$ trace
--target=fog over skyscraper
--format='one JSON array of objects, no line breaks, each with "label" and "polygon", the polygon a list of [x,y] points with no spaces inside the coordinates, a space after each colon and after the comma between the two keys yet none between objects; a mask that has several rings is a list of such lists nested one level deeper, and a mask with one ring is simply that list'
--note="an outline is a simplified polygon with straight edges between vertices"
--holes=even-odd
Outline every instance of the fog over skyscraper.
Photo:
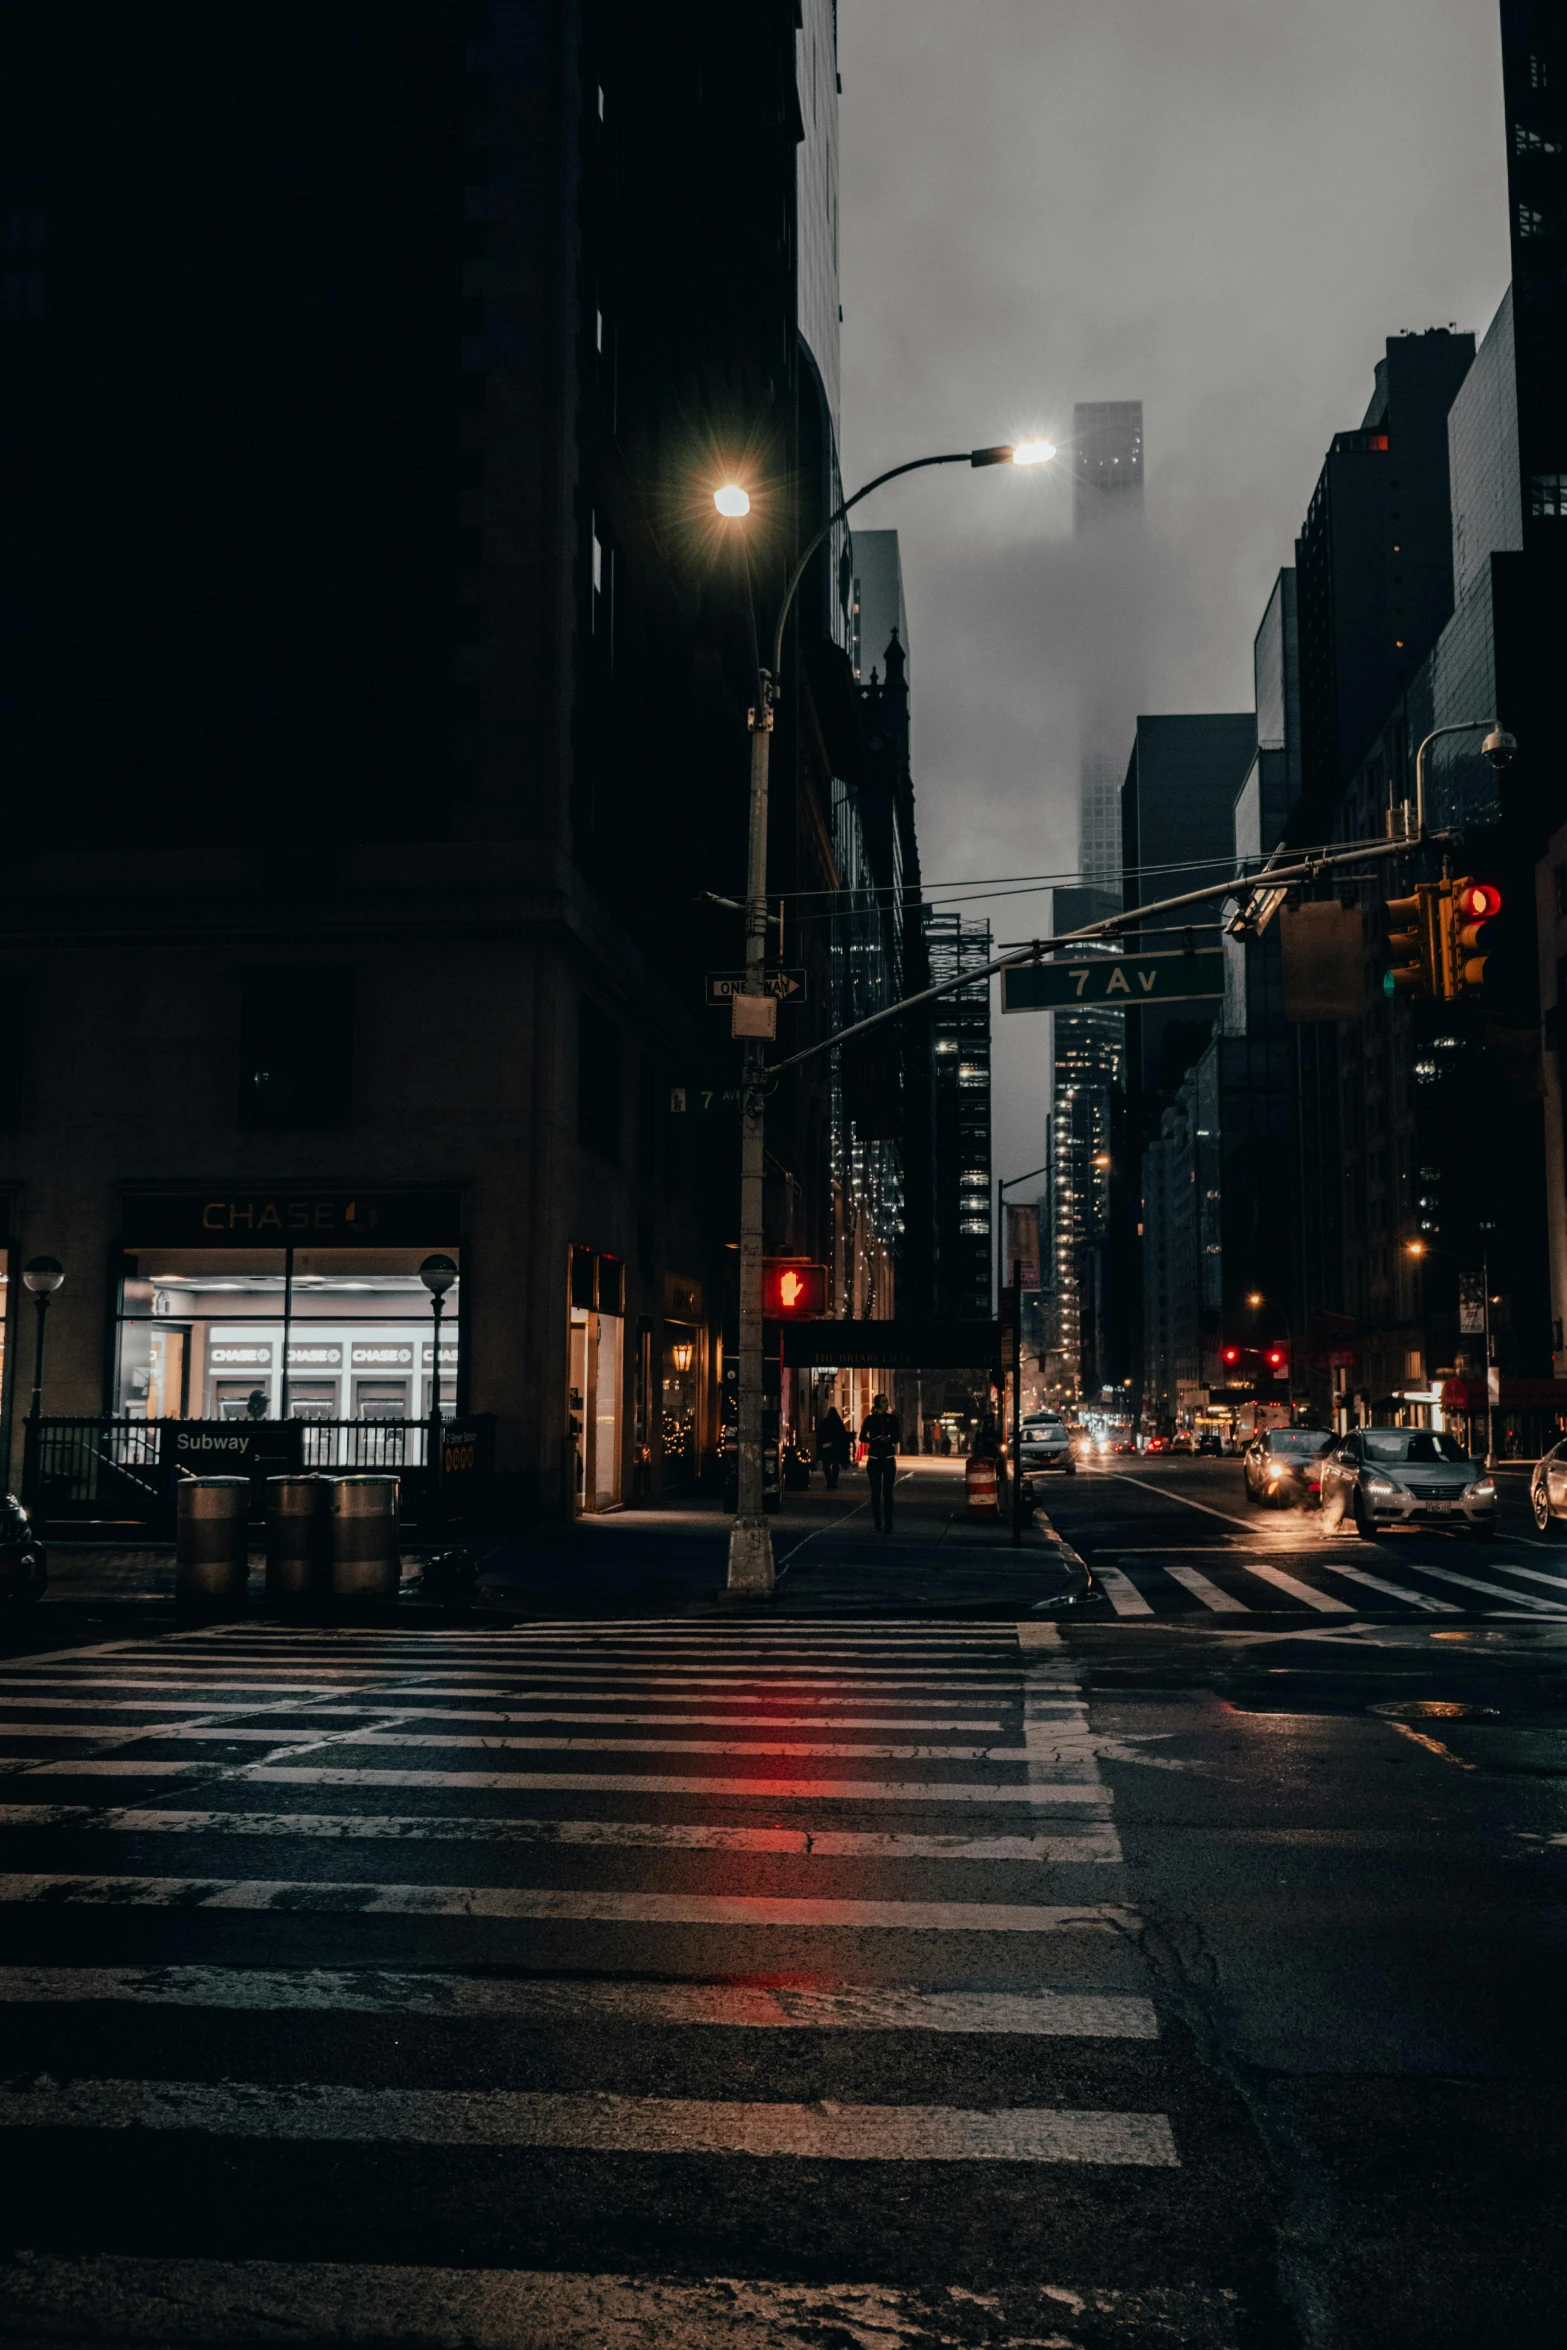
[{"label": "fog over skyscraper", "polygon": [[[1083,681],[1080,703],[1080,877],[1085,886],[1113,889],[1119,885],[1121,865],[1119,791],[1140,691],[1140,629],[1130,624],[1124,637],[1109,641]],[[1080,541],[1097,542],[1096,551],[1114,562],[1110,534],[1120,538],[1124,561],[1137,567],[1140,550],[1126,542],[1141,533],[1144,507],[1143,411],[1141,401],[1076,403],[1073,413],[1074,535]],[[1135,597],[1127,606],[1128,616],[1138,608]]]}]

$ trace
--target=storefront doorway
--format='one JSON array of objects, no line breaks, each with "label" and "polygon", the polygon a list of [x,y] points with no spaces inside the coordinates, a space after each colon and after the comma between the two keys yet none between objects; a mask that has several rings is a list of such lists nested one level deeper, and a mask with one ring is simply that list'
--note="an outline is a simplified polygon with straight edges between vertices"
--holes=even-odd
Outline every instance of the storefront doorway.
[{"label": "storefront doorway", "polygon": [[569,1323],[567,1424],[571,1450],[574,1510],[588,1515],[619,1506],[622,1496],[622,1443],[624,1267],[620,1259],[579,1246],[572,1248]]}]

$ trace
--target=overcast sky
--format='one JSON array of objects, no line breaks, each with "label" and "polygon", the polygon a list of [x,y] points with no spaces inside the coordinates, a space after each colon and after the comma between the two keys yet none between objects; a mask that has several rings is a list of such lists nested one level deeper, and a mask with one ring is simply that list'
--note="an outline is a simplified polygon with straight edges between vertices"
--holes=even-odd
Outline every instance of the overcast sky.
[{"label": "overcast sky", "polygon": [[[1438,323],[1483,330],[1507,284],[1507,220],[1496,0],[839,0],[842,100],[843,442],[848,486],[910,455],[1037,432],[1066,439],[1074,400],[1143,399],[1149,532],[1148,644],[1138,706],[1163,711],[1252,708],[1251,639],[1335,431],[1359,425],[1386,337]],[[1076,863],[1076,687],[1115,637],[1115,601],[1070,543],[1070,482],[956,469],[895,486],[862,510],[866,525],[899,529],[909,613],[918,807],[924,871],[934,881],[1053,871]],[[1020,1172],[1044,1159],[1045,1015],[997,1019],[996,1173]],[[1049,900],[1016,896],[983,907],[1003,940],[1032,934]]]}]

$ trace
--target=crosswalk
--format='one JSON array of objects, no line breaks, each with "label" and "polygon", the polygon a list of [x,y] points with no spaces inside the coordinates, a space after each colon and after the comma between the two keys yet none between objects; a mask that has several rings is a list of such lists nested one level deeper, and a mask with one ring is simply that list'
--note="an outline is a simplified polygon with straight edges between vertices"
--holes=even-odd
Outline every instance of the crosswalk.
[{"label": "crosswalk", "polygon": [[14,2256],[0,2275],[0,2333],[11,2339],[638,2346],[1144,2344],[1223,2350],[1267,2325],[1271,2240],[1261,2161],[1242,2110],[1162,2021],[1097,1742],[1069,1654],[1051,1624],[635,1624],[460,1630],[221,1627],[0,1662],[0,2028],[10,2055],[0,2074]]},{"label": "crosswalk", "polygon": [[[1525,1545],[1503,1541],[1476,1562],[1459,1549],[1440,1557],[1386,1545],[1371,1553],[1359,1541],[1339,1546],[1322,1539],[1290,1551],[1237,1534],[1194,1545],[1107,1544],[1088,1550],[1088,1563],[1102,1599],[1117,1619],[1212,1615],[1230,1617],[1286,1611],[1325,1617],[1388,1613],[1421,1616],[1475,1614],[1543,1618],[1567,1615],[1567,1573],[1525,1563]],[[1376,1559],[1376,1570],[1362,1563],[1368,1556]]]}]

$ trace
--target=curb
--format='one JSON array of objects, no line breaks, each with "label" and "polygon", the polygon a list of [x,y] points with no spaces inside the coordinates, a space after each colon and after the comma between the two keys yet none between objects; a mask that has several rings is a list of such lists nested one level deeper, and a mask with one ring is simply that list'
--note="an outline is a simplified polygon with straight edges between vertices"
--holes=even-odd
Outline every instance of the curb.
[{"label": "curb", "polygon": [[1065,1607],[1077,1606],[1100,1597],[1087,1564],[1055,1527],[1042,1506],[1035,1506],[1032,1521],[1042,1537],[1054,1545],[1062,1564],[1075,1586],[1062,1593],[1036,1603],[1029,1613],[1037,1614]]}]

